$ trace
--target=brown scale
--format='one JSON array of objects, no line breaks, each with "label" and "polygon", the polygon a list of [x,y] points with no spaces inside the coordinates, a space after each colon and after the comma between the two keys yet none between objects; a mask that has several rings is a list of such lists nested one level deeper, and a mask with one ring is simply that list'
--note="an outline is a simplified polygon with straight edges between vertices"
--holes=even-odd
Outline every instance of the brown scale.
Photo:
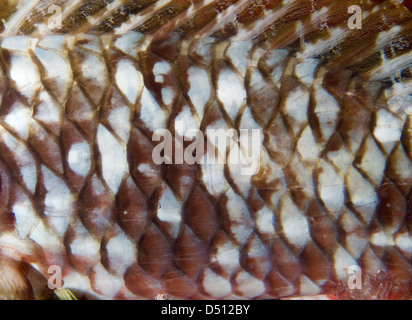
[{"label": "brown scale", "polygon": [[141,12],[145,9],[149,7],[158,0],[149,0],[139,1],[129,0],[124,2],[115,12],[108,15],[103,22],[93,28],[92,31],[99,32],[97,33],[104,32],[102,33],[110,32],[117,27],[118,27],[123,23],[127,21],[131,15],[137,14]]},{"label": "brown scale", "polygon": [[[31,34],[36,32],[35,23],[40,23],[44,21],[44,19],[50,18],[54,14],[47,11],[51,4],[46,1],[39,1],[31,10],[26,19],[19,27],[18,34]],[[68,0],[57,0],[52,3],[58,6],[63,6]]]},{"label": "brown scale", "polygon": [[212,23],[219,13],[223,12],[227,9],[232,5],[236,4],[239,0],[226,0],[222,1],[215,1],[202,8],[197,11],[197,14],[190,18],[185,22],[180,25],[175,31],[184,36],[192,36],[200,30],[206,27],[207,28]]},{"label": "brown scale", "polygon": [[[228,28],[235,29],[239,29],[238,25],[240,24],[246,26],[258,20],[262,15],[265,10],[269,10],[275,7],[280,1],[278,0],[266,0],[262,1],[258,1],[250,2],[250,5],[237,15],[236,20],[236,24],[230,22],[231,27]],[[217,35],[218,39],[221,36]]]},{"label": "brown scale", "polygon": [[[397,167],[397,160],[410,156],[410,133],[405,127],[402,139],[389,154],[383,182],[376,188],[380,202],[370,223],[362,220],[362,214],[346,194],[344,210],[339,216],[333,216],[320,199],[309,195],[301,189],[303,181],[299,169],[302,165],[295,152],[298,135],[293,133],[294,121],[283,109],[282,99],[302,83],[292,75],[282,78],[280,90],[269,80],[270,68],[262,63],[257,68],[269,85],[257,93],[247,80],[245,86],[254,117],[265,127],[265,146],[271,160],[280,166],[293,201],[308,219],[311,240],[303,247],[289,243],[278,213],[286,206],[285,201],[276,206],[271,201],[272,194],[280,183],[266,180],[263,172],[254,176],[249,194],[243,194],[225,168],[226,178],[250,217],[246,224],[249,233],[246,240],[239,239],[232,229],[237,224],[231,220],[228,194],[212,196],[199,178],[200,171],[197,166],[184,165],[156,166],[151,161],[153,147],[148,126],[139,117],[140,101],[131,107],[133,124],[127,146],[129,173],[122,180],[116,194],[112,193],[103,178],[101,159],[96,143],[96,126],[103,123],[116,138],[108,120],[110,113],[125,98],[112,88],[115,62],[124,57],[119,53],[95,53],[91,47],[96,38],[78,38],[69,53],[75,81],[65,104],[65,119],[60,123],[61,131],[34,117],[40,123],[30,128],[29,139],[21,144],[28,147],[36,165],[45,165],[65,181],[76,193],[76,222],[69,226],[64,238],[68,264],[82,274],[90,274],[91,286],[100,294],[98,275],[92,267],[96,256],[85,259],[71,251],[70,246],[76,238],[90,233],[101,245],[99,252],[104,267],[112,273],[116,272],[108,255],[108,242],[123,231],[139,250],[135,261],[124,274],[127,290],[149,300],[165,289],[169,295],[185,298],[205,298],[209,295],[200,285],[205,277],[203,271],[207,265],[218,274],[229,278],[236,294],[242,294],[236,279],[243,270],[267,284],[266,293],[276,297],[299,294],[299,276],[304,275],[324,289],[329,289],[341,298],[357,298],[355,294],[336,283],[331,257],[338,246],[344,245],[350,233],[367,236],[389,226],[400,231],[411,226],[411,180],[409,175]],[[214,52],[210,63],[202,58],[195,41],[188,56],[180,57],[176,45],[180,39],[160,33],[147,52],[141,53],[134,63],[143,74],[145,86],[171,118],[167,126],[182,109],[188,95],[187,70],[191,64],[208,68],[214,88],[202,118],[202,129],[221,119],[234,128],[239,125],[239,118],[232,121],[216,97],[217,75],[224,67],[232,71],[234,67],[225,57],[216,62],[219,52]],[[309,106],[311,117],[306,125],[311,127],[315,139],[324,150],[320,157],[326,161],[329,153],[346,147],[353,155],[353,164],[357,164],[366,150],[365,139],[375,124],[376,110],[380,105],[381,85],[367,85],[348,70],[328,71],[322,84],[337,100],[341,109],[336,133],[328,140],[322,134],[319,120],[314,114],[313,105]],[[388,268],[378,281],[369,276],[364,278],[367,291],[359,298],[401,298],[410,296],[410,283],[396,281],[396,277],[408,279],[412,273],[410,261],[395,248],[383,248],[368,244],[357,262],[367,271],[370,256],[375,256]],[[1,142],[0,171],[0,203],[8,209],[23,192],[17,187],[24,184],[20,175],[20,159]],[[213,3],[179,26],[183,35],[195,34],[200,30],[209,30],[218,12],[223,12],[237,1],[221,1]],[[161,205],[161,196],[169,186],[182,206],[182,222],[176,235],[170,226],[156,216],[156,207]],[[91,170],[85,178],[75,174],[67,165],[68,151],[72,145],[84,141],[90,144],[92,157]],[[271,46],[289,45],[296,40],[294,22],[313,11],[303,0],[304,10],[293,8],[286,16],[269,27],[272,31],[279,27],[285,36]],[[10,295],[10,288],[2,287],[1,297],[33,298],[26,276],[27,271],[13,260],[0,265],[0,279],[4,279],[10,271],[20,270],[15,281],[19,289]],[[184,13],[190,3],[182,1],[157,11],[137,29],[155,34],[163,23]],[[237,245],[241,255],[240,264],[230,272],[210,260],[224,242]],[[96,17],[103,8],[101,1],[92,6],[80,5],[64,22],[65,32],[92,28],[79,14],[79,9]],[[256,215],[266,204],[275,211],[276,237],[268,237],[256,229]],[[96,56],[104,67],[108,81],[103,86],[84,75],[81,66],[88,56]],[[7,114],[15,101],[20,100],[28,107],[29,103],[7,83],[1,112]],[[161,86],[154,79],[153,66],[164,59],[171,63],[172,71]],[[46,194],[44,177],[41,173],[33,199],[40,213]],[[171,85],[178,93],[175,101],[169,105],[163,103],[161,91],[163,85]],[[252,24],[262,9],[253,9],[249,17],[243,10],[236,18],[246,25]],[[376,37],[374,24],[350,44],[360,44],[365,36],[372,43]],[[2,228],[15,228],[13,218],[7,210],[1,213]],[[359,228],[351,229],[344,221],[344,214],[352,215],[359,220]],[[153,174],[148,176],[139,171],[139,164],[150,164]],[[316,185],[323,170],[315,166],[311,182]],[[352,53],[343,49],[334,58],[344,61]],[[224,33],[235,34],[236,28],[229,24],[222,26]],[[389,25],[382,26],[384,30],[402,21],[394,14]],[[8,51],[3,49],[3,63],[9,69]],[[277,2],[262,3],[269,10],[276,8]],[[125,290],[120,290],[115,298],[127,298]],[[272,101],[272,108],[262,109],[264,102]],[[316,11],[328,3],[318,1]],[[185,186],[179,181],[184,177],[190,177]],[[273,35],[269,31],[261,37],[270,39]],[[90,112],[91,120],[80,117]],[[361,172],[365,180],[371,180],[365,172]],[[251,250],[259,246],[258,256]],[[281,96],[280,101],[273,101],[276,95]],[[34,99],[34,110],[40,102]],[[350,88],[352,95],[343,94]],[[1,117],[2,126],[8,129]],[[60,150],[56,155],[50,150]],[[252,75],[250,69],[246,79]]]}]

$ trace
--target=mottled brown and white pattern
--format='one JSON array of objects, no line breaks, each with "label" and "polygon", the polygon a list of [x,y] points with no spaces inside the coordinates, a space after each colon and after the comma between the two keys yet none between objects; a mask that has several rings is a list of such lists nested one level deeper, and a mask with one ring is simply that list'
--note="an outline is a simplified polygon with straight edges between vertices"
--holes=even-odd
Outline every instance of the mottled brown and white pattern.
[{"label": "mottled brown and white pattern", "polygon": [[[412,57],[411,44],[412,14],[397,1],[311,1],[307,0],[229,1],[43,1],[31,0],[23,2],[8,1],[0,45],[0,297],[9,299],[38,297],[47,283],[49,265],[62,267],[64,285],[79,296],[118,299],[154,299],[159,293],[185,299],[272,298],[329,294],[344,298],[411,298],[412,294]],[[155,129],[166,128],[178,136],[183,134],[174,121],[183,121],[185,129],[262,129],[259,172],[252,176],[242,176],[237,167],[226,164],[154,164],[151,153],[158,142],[151,140]],[[362,268],[365,288],[359,292],[346,289],[347,269],[356,264]],[[349,5],[360,5],[364,11],[363,29],[351,31],[347,25]],[[47,8],[53,4],[62,8],[62,30],[49,30]]]}]

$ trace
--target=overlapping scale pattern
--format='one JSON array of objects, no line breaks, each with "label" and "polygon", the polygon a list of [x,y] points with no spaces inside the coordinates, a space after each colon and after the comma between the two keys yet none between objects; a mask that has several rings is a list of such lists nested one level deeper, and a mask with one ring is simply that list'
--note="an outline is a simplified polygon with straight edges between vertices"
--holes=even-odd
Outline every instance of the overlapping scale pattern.
[{"label": "overlapping scale pattern", "polygon": [[[53,34],[39,41],[20,36],[2,41],[3,83],[9,83],[3,90],[0,130],[1,222],[1,237],[5,243],[24,243],[19,250],[32,258],[31,264],[46,276],[47,266],[56,265],[62,267],[65,287],[110,298],[153,298],[160,293],[182,298],[256,298],[319,294],[347,279],[347,267],[358,263],[371,277],[382,271],[395,282],[395,290],[410,291],[411,265],[410,206],[411,190],[410,115],[406,112],[393,112],[388,108],[377,84],[348,77],[345,91],[334,85],[327,70],[314,59],[302,62],[283,49],[267,52],[246,42],[204,42],[188,47],[184,45],[176,55],[160,57],[155,44],[147,50],[131,54],[124,44],[137,36],[143,47],[146,36],[128,35],[103,39],[97,36],[63,37]],[[159,128],[169,129],[177,137],[194,128],[261,129],[260,168],[253,176],[242,176],[231,164],[154,164],[151,154],[157,143],[151,139],[153,131]],[[13,77],[13,70],[24,67],[28,77]],[[34,256],[32,246],[40,246],[41,254]]]},{"label": "overlapping scale pattern", "polygon": [[[410,298],[412,295],[412,131],[410,78],[411,78],[410,12],[395,1],[358,1],[364,11],[363,30],[347,30],[347,8],[353,1],[28,1],[24,6],[6,8],[15,14],[6,19],[0,45],[0,268],[21,271],[21,262],[37,273],[37,282],[33,282],[34,295],[40,294],[34,283],[46,284],[50,265],[61,267],[64,285],[79,295],[113,299],[154,299],[158,295],[170,295],[172,298],[274,298],[329,293],[345,298]],[[227,161],[251,145],[240,136],[239,142],[226,148],[214,140],[209,130],[238,133],[245,129],[260,131],[260,139],[254,142],[254,157],[259,160],[257,171],[245,175],[241,167]],[[201,129],[206,145],[213,148],[195,156],[196,161],[182,161],[177,155],[190,147],[188,139],[194,138],[190,130]],[[165,154],[161,165],[152,157],[161,143],[154,133],[157,129],[167,129],[173,138],[172,154]],[[365,285],[363,292],[347,290],[348,267],[358,264],[364,272]],[[32,290],[24,276],[15,277],[16,290],[8,294],[1,286],[0,297],[26,297]],[[62,10],[62,29],[50,31],[45,13],[51,3]],[[225,163],[212,162],[213,154]]]}]

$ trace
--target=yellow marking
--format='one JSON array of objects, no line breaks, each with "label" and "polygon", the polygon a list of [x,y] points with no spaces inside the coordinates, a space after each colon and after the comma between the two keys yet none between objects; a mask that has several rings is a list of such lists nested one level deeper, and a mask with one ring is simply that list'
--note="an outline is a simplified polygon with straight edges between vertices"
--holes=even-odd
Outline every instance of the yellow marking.
[{"label": "yellow marking", "polygon": [[55,288],[54,293],[59,299],[60,300],[78,300],[74,294],[69,289],[65,289],[61,288],[62,289],[56,289]]}]

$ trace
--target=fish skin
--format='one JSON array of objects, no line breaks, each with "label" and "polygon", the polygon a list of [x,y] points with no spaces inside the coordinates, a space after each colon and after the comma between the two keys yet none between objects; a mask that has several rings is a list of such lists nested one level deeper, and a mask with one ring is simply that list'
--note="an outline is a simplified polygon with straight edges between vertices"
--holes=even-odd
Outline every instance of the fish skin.
[{"label": "fish skin", "polygon": [[[410,66],[407,49],[389,58],[399,60],[406,76],[392,78],[402,71],[396,66],[384,70],[385,63],[367,63],[374,54],[391,46],[391,40],[368,50],[357,61],[342,39],[342,52],[336,53],[324,42],[301,47],[288,41],[282,43],[275,37],[233,41],[215,33],[215,38],[176,35],[171,24],[150,33],[52,35],[3,37],[1,44],[0,167],[0,239],[1,255],[14,267],[1,269],[0,278],[13,278],[15,289],[2,285],[1,297],[12,299],[41,295],[50,275],[47,271],[51,265],[61,266],[65,286],[81,297],[123,299],[153,298],[163,294],[185,299],[268,298],[330,294],[342,298],[368,299],[411,298],[411,174],[412,166],[410,86],[407,71]],[[232,166],[214,167],[184,164],[156,165],[152,159],[152,130],[163,127],[175,132],[175,119],[184,119],[201,128],[260,128],[263,133],[260,169],[256,175],[242,181]],[[352,264],[360,265],[364,273],[364,289],[360,292],[347,289],[347,268]],[[228,104],[237,102],[225,88],[223,78],[230,79],[239,96],[245,94],[234,113]],[[363,33],[351,49],[361,53],[365,45],[376,42],[376,36]],[[407,29],[410,18],[405,10],[395,7],[407,17],[399,23]],[[25,276],[33,283],[28,286]]]}]

